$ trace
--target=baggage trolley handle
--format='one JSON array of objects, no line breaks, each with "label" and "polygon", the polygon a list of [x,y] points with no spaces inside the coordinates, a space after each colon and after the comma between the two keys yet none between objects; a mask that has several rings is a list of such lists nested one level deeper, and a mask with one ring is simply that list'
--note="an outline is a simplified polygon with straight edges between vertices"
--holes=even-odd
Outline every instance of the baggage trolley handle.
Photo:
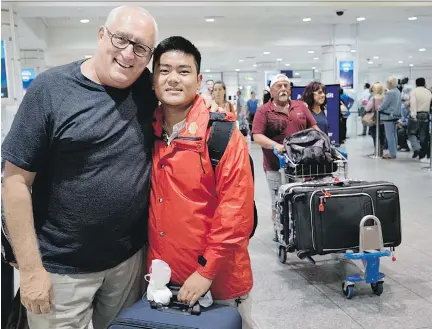
[{"label": "baggage trolley handle", "polygon": [[[364,250],[377,250],[382,251],[384,248],[382,233],[382,229],[380,221],[376,216],[372,215],[367,215],[362,218],[360,223],[359,238],[359,253],[362,254],[364,253]],[[374,220],[374,225],[370,226],[364,225],[370,220]]]}]

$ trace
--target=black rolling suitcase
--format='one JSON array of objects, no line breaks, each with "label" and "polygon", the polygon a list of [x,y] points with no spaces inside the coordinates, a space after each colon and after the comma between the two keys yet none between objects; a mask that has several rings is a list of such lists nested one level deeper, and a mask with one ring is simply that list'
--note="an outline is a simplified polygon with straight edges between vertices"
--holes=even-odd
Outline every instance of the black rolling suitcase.
[{"label": "black rolling suitcase", "polygon": [[289,251],[297,250],[300,258],[316,255],[322,255],[349,250],[357,250],[359,246],[359,225],[362,218],[367,215],[376,215],[381,222],[384,246],[389,247],[398,247],[401,242],[401,230],[400,207],[398,189],[394,184],[387,182],[376,182],[352,181],[344,184],[321,183],[311,184],[294,184],[287,190],[283,200],[281,223],[283,227],[283,235]]},{"label": "black rolling suitcase", "polygon": [[207,308],[202,308],[198,303],[192,308],[177,301],[177,294],[180,287],[169,286],[173,293],[172,301],[166,307],[144,299],[138,302],[121,312],[117,318],[112,322],[108,329],[223,329],[242,329],[242,319],[238,310],[232,307],[214,304]]}]

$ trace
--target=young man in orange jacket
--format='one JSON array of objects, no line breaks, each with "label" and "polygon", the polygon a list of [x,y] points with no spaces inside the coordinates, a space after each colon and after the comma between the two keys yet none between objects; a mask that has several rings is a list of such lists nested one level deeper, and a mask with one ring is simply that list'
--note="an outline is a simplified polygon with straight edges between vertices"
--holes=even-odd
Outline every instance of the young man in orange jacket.
[{"label": "young man in orange jacket", "polygon": [[[207,143],[209,136],[209,121],[210,113],[203,99],[196,94],[200,87],[202,79],[200,72],[201,56],[197,48],[189,41],[181,37],[170,37],[159,44],[154,53],[153,66],[155,91],[161,105],[155,112],[154,130],[156,138],[153,155],[151,199],[150,204],[148,265],[155,259],[161,259],[170,265],[172,273],[171,282],[182,286],[177,299],[181,301],[193,304],[210,289],[215,302],[238,307],[243,319],[243,328],[252,328],[250,317],[251,300],[249,296],[253,284],[252,273],[248,249],[249,239],[254,223],[253,205],[254,189],[247,144],[239,130],[235,127],[223,156],[214,171],[212,166]],[[225,121],[236,121],[232,114],[226,113]]]}]

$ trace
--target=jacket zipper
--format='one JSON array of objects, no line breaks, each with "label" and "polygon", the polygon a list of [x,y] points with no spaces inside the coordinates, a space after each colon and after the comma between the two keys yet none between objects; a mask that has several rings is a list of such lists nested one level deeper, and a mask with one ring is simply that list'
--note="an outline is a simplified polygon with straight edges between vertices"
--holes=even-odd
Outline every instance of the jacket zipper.
[{"label": "jacket zipper", "polygon": [[199,153],[201,167],[203,171],[204,174],[206,174],[205,168],[204,168],[202,160],[202,153]]}]

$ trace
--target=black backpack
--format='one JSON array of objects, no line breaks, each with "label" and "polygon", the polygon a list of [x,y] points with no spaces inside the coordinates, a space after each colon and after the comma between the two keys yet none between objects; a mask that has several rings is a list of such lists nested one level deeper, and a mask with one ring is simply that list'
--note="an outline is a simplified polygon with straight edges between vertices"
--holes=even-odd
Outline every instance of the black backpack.
[{"label": "black backpack", "polygon": [[[225,151],[233,132],[236,127],[236,122],[224,121],[226,114],[220,113],[210,112],[210,119],[208,125],[210,129],[210,136],[208,142],[208,148],[212,166],[214,171]],[[254,235],[258,222],[258,215],[256,205],[254,200],[253,204],[254,210],[254,224],[252,232],[250,238]],[[252,157],[249,155],[251,169],[253,178],[254,178],[254,166]]]}]

